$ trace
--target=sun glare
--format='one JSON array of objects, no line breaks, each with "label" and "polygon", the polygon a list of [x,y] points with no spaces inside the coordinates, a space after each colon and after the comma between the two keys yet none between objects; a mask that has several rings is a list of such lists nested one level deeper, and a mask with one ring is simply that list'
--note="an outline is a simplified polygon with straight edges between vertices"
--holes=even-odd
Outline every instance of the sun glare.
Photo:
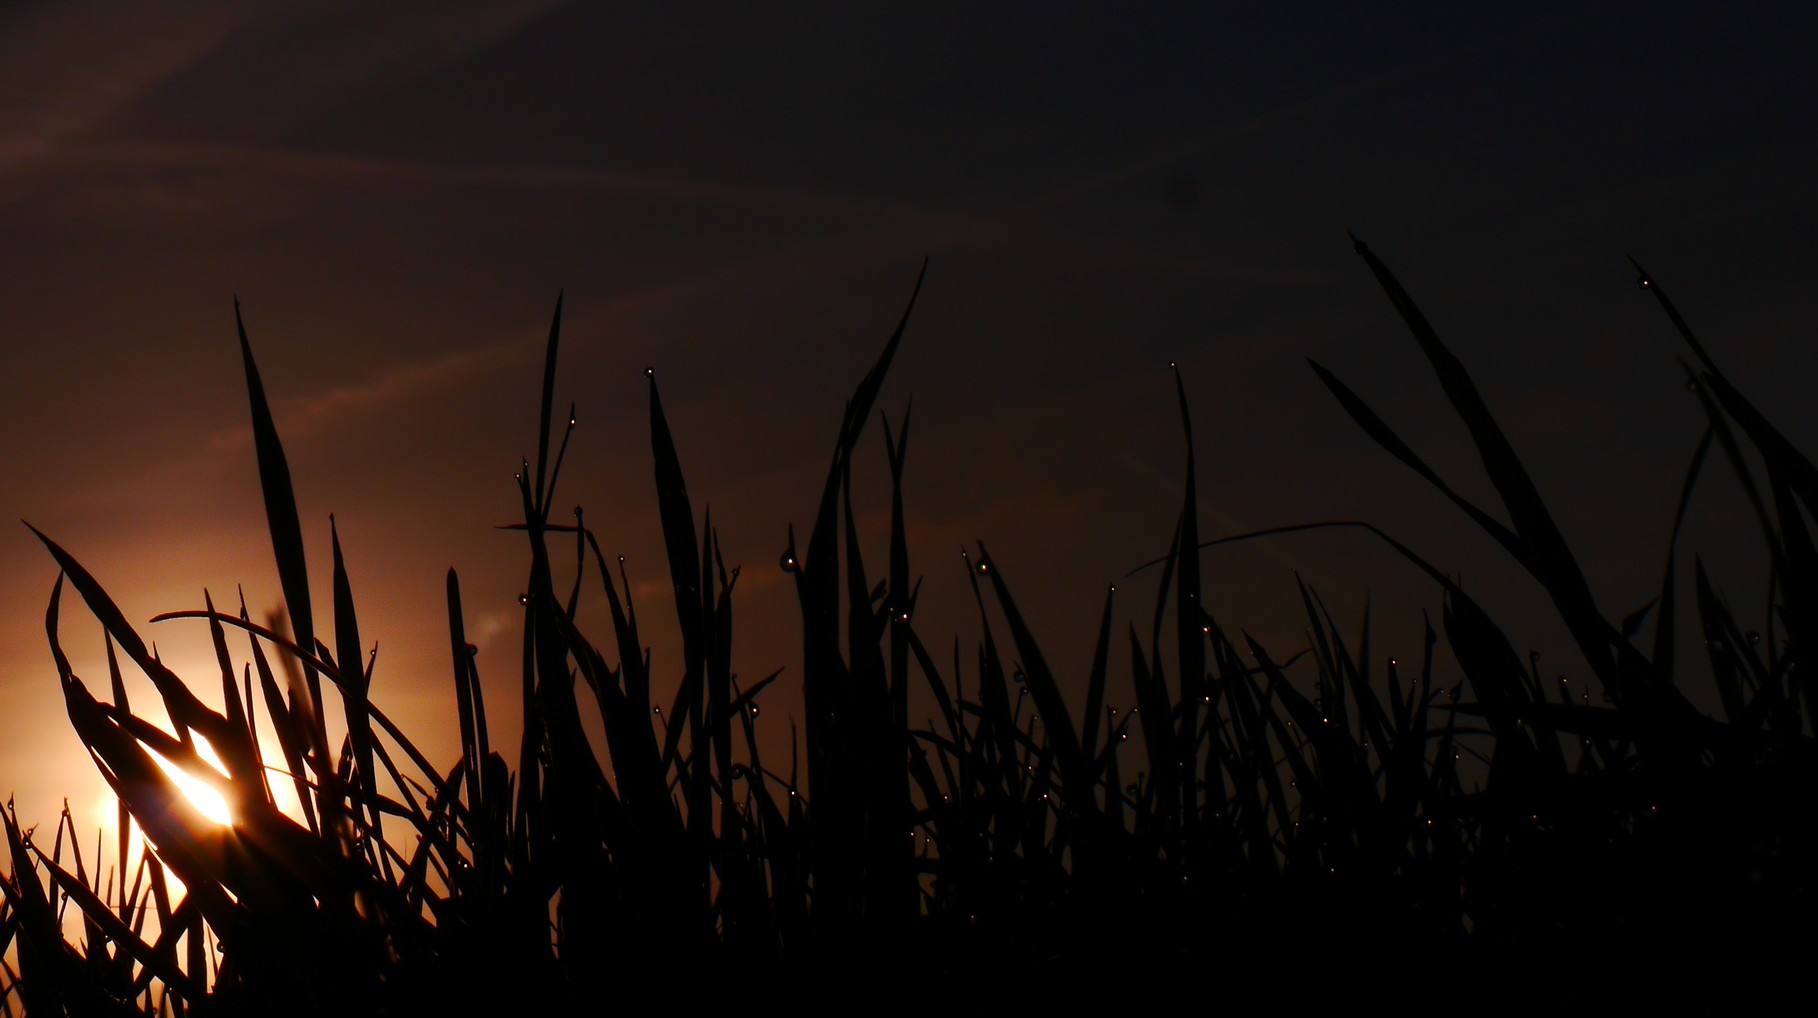
[{"label": "sun glare", "polygon": [[[208,820],[224,826],[232,825],[233,819],[227,801],[220,791],[208,783],[193,776],[148,747],[148,751],[160,768],[182,792],[190,804]],[[196,734],[197,753],[211,766],[225,774],[224,769],[212,748],[202,736]]]}]

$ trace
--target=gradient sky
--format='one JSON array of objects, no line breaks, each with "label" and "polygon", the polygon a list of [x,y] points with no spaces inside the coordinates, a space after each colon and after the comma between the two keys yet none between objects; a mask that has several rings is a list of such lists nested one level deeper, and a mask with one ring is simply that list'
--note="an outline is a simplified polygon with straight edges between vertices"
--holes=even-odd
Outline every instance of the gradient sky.
[{"label": "gradient sky", "polygon": [[[1462,489],[1494,505],[1462,430],[1344,232],[1353,229],[1392,266],[1479,381],[1581,555],[1604,610],[1625,613],[1653,596],[1679,480],[1702,424],[1674,360],[1681,346],[1623,258],[1633,253],[1662,281],[1745,392],[1807,449],[1818,445],[1810,414],[1818,98],[1808,58],[1814,25],[1793,6],[1519,5],[1411,12],[1352,5],[615,5],[498,2],[120,5],[74,0],[0,7],[0,516],[30,520],[86,562],[135,620],[244,591],[255,615],[277,605],[231,313],[239,295],[297,483],[318,593],[328,592],[328,513],[337,514],[366,639],[381,648],[373,695],[453,762],[442,575],[459,568],[498,734],[509,745],[522,557],[511,473],[533,446],[541,342],[558,288],[568,293],[561,389],[582,420],[558,501],[584,504],[609,553],[624,552],[648,620],[663,617],[667,584],[650,479],[643,369],[655,366],[698,513],[711,503],[730,563],[744,563],[733,667],[750,678],[794,663],[798,616],[776,564],[789,522],[807,528],[844,399],[890,331],[925,255],[929,279],[880,407],[895,420],[915,397],[908,479],[912,552],[927,581],[918,625],[932,646],[977,638],[956,551],[985,538],[1061,670],[1081,676],[1104,586],[1164,549],[1179,505],[1183,449],[1166,362],[1180,361],[1191,392],[1207,536],[1318,519],[1368,517],[1458,573],[1534,647],[1559,648],[1524,581],[1446,504],[1357,433],[1305,366],[1310,355],[1337,371]],[[1301,536],[1206,553],[1215,613],[1287,655],[1302,642],[1294,571],[1316,585],[1349,628],[1372,599],[1383,653],[1415,654],[1420,612],[1438,592],[1361,535]],[[41,621],[56,569],[26,529],[0,530],[0,789],[47,823],[61,794],[89,809],[99,785],[64,717]],[[1753,547],[1716,474],[1689,539],[1741,587]],[[145,630],[201,688],[216,685],[199,626],[175,621]],[[860,511],[875,536],[887,511],[880,437],[859,460]],[[64,629],[80,673],[101,682],[99,631],[72,607]],[[650,626],[657,675],[674,677],[673,633]],[[1126,613],[1153,601],[1147,578],[1127,582]]]}]

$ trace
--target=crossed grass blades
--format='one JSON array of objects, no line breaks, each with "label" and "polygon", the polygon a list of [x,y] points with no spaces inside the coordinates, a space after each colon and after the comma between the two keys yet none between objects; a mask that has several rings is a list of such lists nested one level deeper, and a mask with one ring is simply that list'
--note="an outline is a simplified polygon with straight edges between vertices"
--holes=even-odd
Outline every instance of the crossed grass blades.
[{"label": "crossed grass blades", "polygon": [[[1147,631],[1117,635],[1108,594],[1077,714],[982,543],[966,560],[982,634],[973,654],[939,662],[914,625],[918,593],[902,512],[909,415],[882,429],[894,500],[883,572],[868,574],[851,509],[851,467],[909,313],[848,401],[808,542],[783,553],[802,608],[804,719],[790,761],[762,759],[752,720],[777,674],[743,686],[730,670],[734,586],[709,519],[699,529],[653,378],[648,388],[655,481],[682,645],[680,686],[664,713],[622,569],[616,581],[593,531],[549,517],[569,433],[553,413],[561,302],[548,335],[536,461],[518,474],[530,575],[523,607],[523,732],[514,763],[492,746],[456,574],[447,575],[451,670],[463,754],[439,768],[367,696],[372,672],[333,525],[333,622],[316,628],[290,474],[244,329],[240,331],[260,475],[289,624],[207,607],[160,617],[206,619],[219,661],[223,711],[209,708],[150,651],[95,578],[51,538],[38,534],[61,570],[44,621],[73,727],[120,798],[119,843],[84,856],[66,810],[50,843],[5,812],[10,872],[0,879],[0,1004],[35,1014],[379,1013],[600,1004],[639,989],[680,1006],[751,1000],[761,989],[878,1000],[870,975],[910,981],[930,1008],[1175,989],[1280,1006],[1471,990],[1563,1000],[1758,985],[1811,941],[1768,930],[1811,915],[1815,694],[1798,658],[1818,630],[1818,567],[1805,514],[1818,508],[1818,471],[1734,389],[1654,281],[1641,275],[1697,359],[1686,371],[1709,424],[1685,478],[1657,600],[1618,622],[1605,618],[1532,483],[1468,377],[1386,266],[1357,243],[1467,428],[1506,511],[1506,521],[1462,498],[1334,374],[1312,367],[1357,424],[1497,540],[1549,595],[1587,662],[1593,683],[1544,680],[1458,581],[1366,522],[1307,524],[1366,528],[1431,577],[1445,597],[1440,623],[1462,677],[1436,676],[1434,628],[1413,668],[1372,655],[1367,615],[1353,647],[1315,593],[1302,587],[1311,646],[1283,661],[1203,608],[1196,486],[1184,388],[1176,380],[1188,442],[1183,503]],[[1712,446],[1727,460],[1757,518],[1770,560],[1772,617],[1758,635],[1738,623],[1699,561],[1692,594],[1709,664],[1677,657],[1678,525]],[[66,585],[104,628],[112,703],[97,700],[57,642]],[[152,754],[225,795],[234,825],[207,823]],[[174,735],[131,710],[121,676],[126,664],[150,678]],[[1113,645],[1126,642],[1135,709],[1108,706]],[[575,624],[582,596],[606,600],[606,644]],[[1697,709],[1684,686],[1692,677],[1713,684],[1718,717]],[[935,721],[917,728],[908,706],[913,688],[936,705]],[[603,760],[585,734],[582,711],[597,711],[606,736]],[[280,811],[271,782],[290,782],[302,808]],[[156,847],[130,857],[129,818]],[[558,590],[555,557],[568,553],[576,579]],[[330,745],[331,693],[347,734]],[[228,645],[244,636],[250,660],[236,669]],[[262,728],[283,758],[266,759]]]}]

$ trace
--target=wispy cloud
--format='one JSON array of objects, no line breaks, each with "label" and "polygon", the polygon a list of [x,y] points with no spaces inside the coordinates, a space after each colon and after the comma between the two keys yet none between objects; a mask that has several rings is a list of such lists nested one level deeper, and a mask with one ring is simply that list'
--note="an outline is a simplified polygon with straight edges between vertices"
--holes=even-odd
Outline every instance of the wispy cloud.
[{"label": "wispy cloud", "polygon": [[277,59],[297,60],[311,69],[290,86],[292,95],[310,112],[375,81],[407,79],[476,52],[560,6],[560,0],[527,0],[445,3],[432,12],[391,10],[364,3],[295,4],[292,0],[208,0],[180,5],[122,5],[104,0],[62,0],[15,15],[0,38],[0,179],[60,153],[67,146],[92,133],[159,86],[264,26],[283,31],[287,15],[295,8],[317,29],[339,23],[342,33],[326,32],[313,49],[299,39]]},{"label": "wispy cloud", "polygon": [[[471,379],[488,374],[535,352],[535,340],[526,337],[386,367],[357,383],[332,388],[312,394],[277,398],[272,409],[288,440],[302,440],[329,423],[359,413],[394,409],[400,404],[425,393],[454,388]],[[209,449],[219,452],[231,452],[251,447],[252,435],[249,425],[218,430],[208,438]]]},{"label": "wispy cloud", "polygon": [[75,0],[37,8],[19,17],[0,38],[0,179],[54,153],[62,143],[91,129],[154,84],[191,65],[271,5],[219,2],[179,11],[162,5],[124,7],[98,0]]}]

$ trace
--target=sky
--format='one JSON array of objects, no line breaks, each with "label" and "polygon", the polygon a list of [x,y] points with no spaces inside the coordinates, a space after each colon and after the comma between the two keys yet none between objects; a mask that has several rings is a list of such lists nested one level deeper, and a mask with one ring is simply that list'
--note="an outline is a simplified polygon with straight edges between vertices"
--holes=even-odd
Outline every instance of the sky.
[{"label": "sky", "polygon": [[[232,3],[139,6],[39,0],[0,7],[0,517],[27,520],[75,554],[198,689],[219,688],[199,623],[147,620],[213,598],[263,615],[281,602],[264,521],[232,314],[239,297],[298,489],[320,619],[328,618],[329,513],[340,528],[365,640],[379,647],[372,696],[450,765],[456,750],[442,582],[458,569],[499,743],[512,746],[518,601],[527,573],[512,473],[534,449],[542,344],[558,291],[566,295],[558,399],[579,414],[558,502],[583,505],[608,554],[623,554],[646,619],[662,618],[668,586],[651,481],[644,368],[654,368],[698,514],[711,505],[729,564],[741,564],[733,668],[748,679],[782,668],[768,738],[784,737],[800,624],[779,559],[790,523],[807,531],[845,399],[894,326],[925,256],[929,275],[878,408],[896,425],[914,402],[906,486],[914,569],[927,577],[917,627],[931,647],[979,639],[958,549],[984,539],[1062,675],[1082,679],[1105,586],[1121,582],[1120,618],[1146,615],[1155,575],[1125,573],[1165,551],[1182,495],[1185,448],[1168,363],[1178,361],[1189,392],[1206,536],[1323,519],[1368,518],[1456,574],[1559,672],[1578,667],[1533,589],[1453,508],[1361,435],[1307,368],[1311,357],[1338,373],[1462,491],[1496,506],[1468,440],[1345,231],[1384,257],[1478,380],[1613,617],[1642,605],[1658,587],[1674,497],[1703,424],[1675,359],[1685,352],[1624,256],[1649,266],[1746,394],[1806,449],[1818,446],[1810,405],[1818,98],[1807,54],[1814,24],[1793,6],[1383,5]],[[1355,632],[1369,604],[1380,653],[1412,655],[1437,589],[1364,535],[1341,531],[1208,550],[1204,560],[1214,614],[1286,656],[1305,643],[1297,575]],[[51,822],[61,797],[97,813],[101,786],[64,716],[42,621],[56,566],[24,526],[0,529],[0,785],[28,819]],[[1717,475],[1695,503],[1687,539],[1740,601],[1756,584],[1755,538]],[[875,422],[855,467],[858,515],[881,563],[888,471]],[[104,686],[99,630],[72,604],[61,631],[81,675]],[[646,621],[659,683],[675,681],[674,632]]]}]

